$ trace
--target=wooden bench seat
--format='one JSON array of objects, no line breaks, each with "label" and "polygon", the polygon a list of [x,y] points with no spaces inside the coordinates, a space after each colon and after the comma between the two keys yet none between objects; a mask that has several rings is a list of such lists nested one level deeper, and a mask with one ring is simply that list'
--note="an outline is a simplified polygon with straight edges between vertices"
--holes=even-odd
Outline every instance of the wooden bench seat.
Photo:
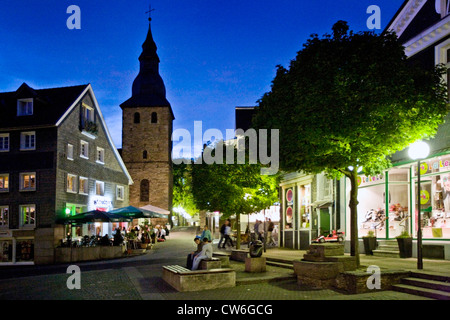
[{"label": "wooden bench seat", "polygon": [[227,268],[204,270],[197,270],[193,271],[178,265],[172,265],[168,266],[163,266],[163,280],[166,282],[178,291],[182,292],[191,291],[197,291],[220,288],[234,287],[236,284],[236,274],[233,269]]}]

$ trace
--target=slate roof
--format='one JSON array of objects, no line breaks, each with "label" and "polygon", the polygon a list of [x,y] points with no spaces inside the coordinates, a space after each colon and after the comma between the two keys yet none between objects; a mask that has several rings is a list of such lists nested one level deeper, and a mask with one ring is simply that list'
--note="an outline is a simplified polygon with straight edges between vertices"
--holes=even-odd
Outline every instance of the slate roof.
[{"label": "slate roof", "polygon": [[[86,89],[89,84],[74,86],[54,88],[44,89],[34,89],[23,83],[17,91],[0,93],[0,128],[30,127],[41,126],[50,126],[55,125],[58,121],[81,94]],[[25,98],[33,98],[33,115],[25,116],[17,116],[17,99],[22,99]]]}]

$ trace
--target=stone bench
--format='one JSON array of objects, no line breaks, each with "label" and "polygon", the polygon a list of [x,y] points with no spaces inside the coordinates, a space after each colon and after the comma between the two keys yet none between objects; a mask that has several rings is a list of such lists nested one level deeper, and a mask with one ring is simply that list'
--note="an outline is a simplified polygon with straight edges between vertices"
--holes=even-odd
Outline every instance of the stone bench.
[{"label": "stone bench", "polygon": [[[372,276],[371,272],[360,270],[355,271],[348,271],[340,273],[336,278],[335,287],[348,293],[353,294],[367,293],[369,292],[380,291],[377,289],[370,289],[367,284],[368,279]],[[404,270],[392,270],[380,269],[381,274],[380,283],[381,287],[380,290],[392,290],[392,286],[401,282],[401,279],[409,276],[411,272]]]},{"label": "stone bench", "polygon": [[342,264],[343,266],[343,270],[346,271],[352,271],[356,270],[356,258],[353,256],[329,256],[324,258],[325,262],[338,262]]},{"label": "stone bench", "polygon": [[163,280],[178,291],[181,292],[206,290],[210,289],[236,287],[236,274],[234,270],[229,268],[202,270],[198,270],[192,271],[181,266],[177,265],[171,265],[169,266],[163,266]]},{"label": "stone bench", "polygon": [[199,267],[200,271],[201,270],[220,269],[222,267],[221,260],[218,258],[213,257],[210,259],[205,259],[201,260]]},{"label": "stone bench", "polygon": [[245,270],[246,272],[255,273],[266,272],[266,258],[264,257],[247,257],[245,260]]},{"label": "stone bench", "polygon": [[230,260],[229,262],[230,257],[229,254],[224,253],[220,252],[216,253],[213,253],[213,257],[219,259],[221,262],[221,267],[226,268],[230,267]]},{"label": "stone bench", "polygon": [[304,285],[315,288],[322,289],[333,287],[335,283],[337,277],[340,273],[344,272],[344,267],[342,263],[334,262],[316,262],[301,260],[294,260],[293,263],[294,268],[294,272],[297,277],[297,281],[299,285]]},{"label": "stone bench", "polygon": [[249,254],[249,252],[248,250],[234,249],[236,250],[232,250],[231,253],[230,259],[233,260],[238,261],[245,262],[245,261]]}]

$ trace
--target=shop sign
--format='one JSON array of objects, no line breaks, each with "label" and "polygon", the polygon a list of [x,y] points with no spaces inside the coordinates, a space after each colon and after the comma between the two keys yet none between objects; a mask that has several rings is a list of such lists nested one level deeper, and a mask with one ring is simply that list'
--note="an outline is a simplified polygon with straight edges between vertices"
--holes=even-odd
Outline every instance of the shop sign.
[{"label": "shop sign", "polygon": [[424,205],[428,203],[430,199],[430,195],[428,191],[426,190],[421,190],[420,195],[420,199],[421,205]]},{"label": "shop sign", "polygon": [[291,188],[286,191],[286,200],[288,205],[293,205],[293,189]]},{"label": "shop sign", "polygon": [[[420,173],[421,175],[434,172],[438,172],[443,169],[450,169],[450,160],[438,160],[440,161],[430,162],[421,162],[420,165]],[[417,175],[417,165],[415,168],[415,172]]]},{"label": "shop sign", "polygon": [[363,186],[367,185],[380,183],[384,182],[384,175],[382,174],[374,176],[358,176],[357,180],[358,186]]},{"label": "shop sign", "polygon": [[98,208],[109,208],[113,207],[113,202],[109,198],[100,196],[96,196],[98,197],[92,197],[90,200],[91,207]]},{"label": "shop sign", "polygon": [[293,211],[294,199],[293,188],[288,188],[290,189],[287,189],[285,194],[286,202],[286,209],[285,214],[286,224],[286,228],[290,229],[291,227],[292,229],[293,217]]},{"label": "shop sign", "polygon": [[293,210],[292,207],[288,207],[286,210],[286,222],[288,223],[292,223],[293,214]]},{"label": "shop sign", "polygon": [[437,170],[441,168],[446,168],[450,167],[450,160],[442,160],[434,162],[432,166],[433,170]]}]

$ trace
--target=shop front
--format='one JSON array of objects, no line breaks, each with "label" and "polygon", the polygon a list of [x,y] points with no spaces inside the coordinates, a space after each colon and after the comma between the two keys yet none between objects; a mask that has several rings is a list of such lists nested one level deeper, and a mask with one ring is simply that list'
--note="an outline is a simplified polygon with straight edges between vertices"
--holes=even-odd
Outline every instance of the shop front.
[{"label": "shop front", "polygon": [[[431,240],[450,240],[450,155],[446,155],[428,160],[421,163],[420,170],[421,180],[420,187],[420,204],[421,220],[423,231],[423,238]],[[413,199],[417,199],[417,165],[412,167],[412,179],[414,183],[414,187],[412,191],[412,195]],[[414,205],[413,233],[415,237],[418,229],[417,224],[418,219],[417,212],[417,201],[413,201]]]},{"label": "shop front", "polygon": [[15,264],[34,264],[34,235],[33,231],[9,230],[0,230],[0,262],[2,265]]},{"label": "shop front", "polygon": [[[289,174],[285,176],[285,181],[281,183],[281,190],[280,201],[281,205],[280,224],[280,246],[293,249],[308,250],[312,237],[312,221],[317,221],[311,205],[311,188],[313,180],[313,175],[307,175]],[[288,178],[294,178],[293,181]]]},{"label": "shop front", "polygon": [[[376,176],[366,176],[362,175],[358,177],[358,233],[359,237],[365,236],[369,231],[373,231],[378,239],[394,239],[405,231],[417,240],[418,220],[418,211],[420,211],[421,217],[423,245],[441,246],[442,255],[446,252],[450,252],[450,154],[442,154],[422,161],[420,167],[421,182],[420,187],[420,206],[417,202],[417,163],[400,164]],[[349,211],[347,206],[347,230],[350,230]],[[349,199],[350,186],[347,180],[347,199]],[[450,254],[445,254],[446,259],[450,259]]]}]

